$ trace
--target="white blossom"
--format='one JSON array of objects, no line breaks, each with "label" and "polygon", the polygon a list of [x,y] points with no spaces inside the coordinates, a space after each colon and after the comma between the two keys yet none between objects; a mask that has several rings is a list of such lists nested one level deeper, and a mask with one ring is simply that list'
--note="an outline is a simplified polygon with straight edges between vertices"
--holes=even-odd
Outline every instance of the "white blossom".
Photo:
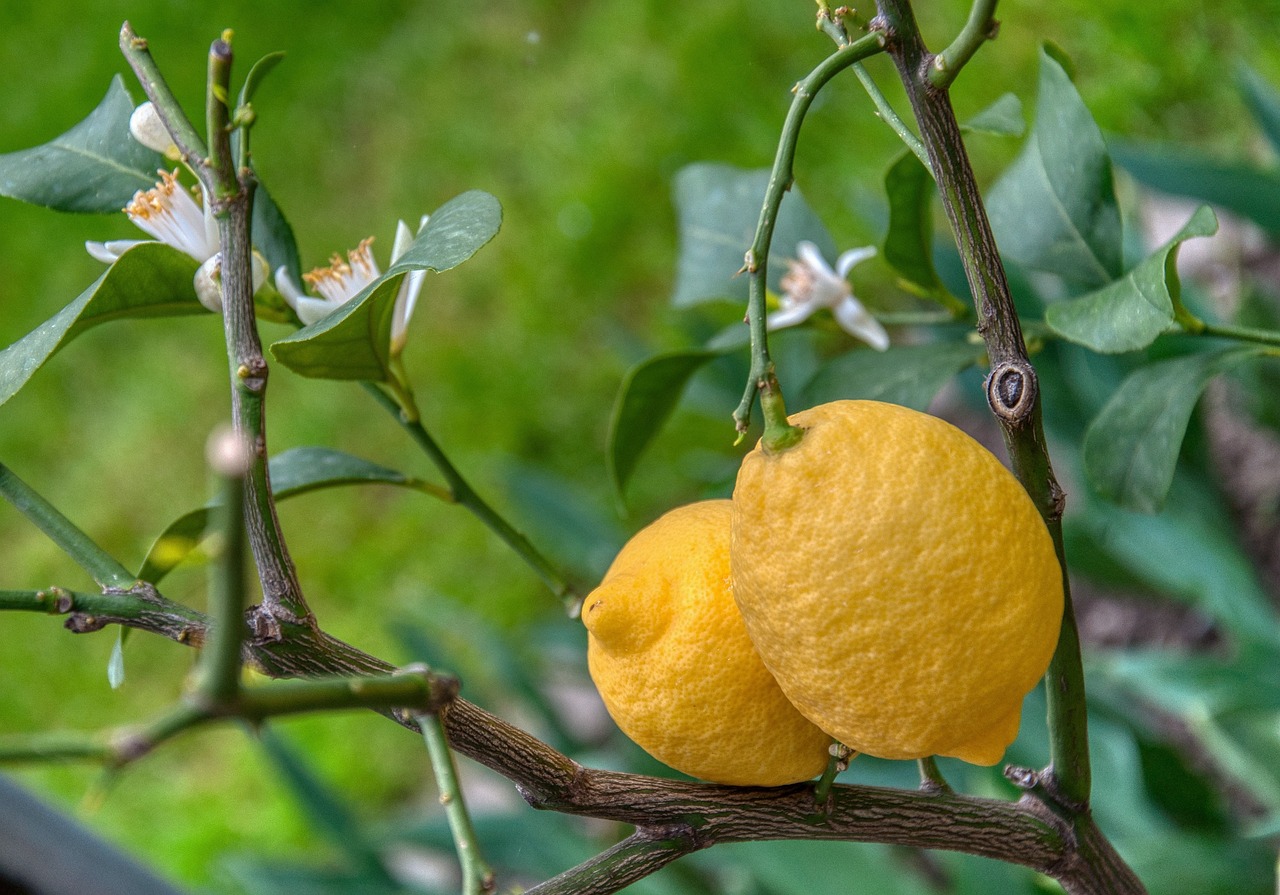
[{"label": "white blossom", "polygon": [[[302,279],[317,295],[307,295],[289,278],[284,266],[276,270],[275,279],[277,289],[297,314],[301,322],[307,325],[317,322],[348,302],[381,276],[381,270],[371,252],[372,236],[364,240],[344,258],[336,254],[332,256],[329,266],[315,269],[303,275]],[[395,299],[391,332],[391,353],[393,357],[400,354],[406,342],[408,321],[412,317],[425,276],[426,270],[414,270],[405,275]],[[402,219],[398,224],[391,255],[391,265],[402,256],[414,239],[414,234]],[[429,218],[422,216],[418,232],[425,228]]]},{"label": "white blossom", "polygon": [[853,266],[876,255],[875,247],[854,248],[841,254],[833,271],[815,244],[803,240],[797,247],[798,258],[789,262],[788,270],[781,282],[780,309],[767,317],[768,329],[773,330],[800,324],[820,308],[830,308],[836,321],[845,331],[876,349],[883,351],[889,346],[889,337],[883,327],[855,297],[847,277]]},{"label": "white blossom", "polygon": [[[212,215],[178,183],[176,173],[160,171],[161,179],[154,188],[136,193],[124,210],[130,220],[154,240],[182,251],[201,264],[193,279],[193,286],[201,303],[211,311],[220,312],[222,308],[220,277],[221,256],[218,229]],[[147,240],[113,240],[104,242],[87,241],[84,246],[91,256],[104,263],[112,264],[129,249]],[[253,256],[253,288],[256,293],[267,273],[265,260],[255,252]]]}]

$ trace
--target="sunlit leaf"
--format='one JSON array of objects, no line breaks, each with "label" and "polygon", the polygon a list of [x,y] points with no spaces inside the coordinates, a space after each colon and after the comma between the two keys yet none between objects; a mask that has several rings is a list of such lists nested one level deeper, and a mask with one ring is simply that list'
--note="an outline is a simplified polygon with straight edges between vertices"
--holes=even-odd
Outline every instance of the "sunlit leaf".
[{"label": "sunlit leaf", "polygon": [[[770,177],[768,169],[746,170],[722,164],[700,163],[682,168],[675,177],[674,196],[678,217],[679,253],[673,302],[678,308],[716,299],[746,300],[748,279],[738,275],[754,236]],[[787,259],[796,257],[796,245],[803,240],[813,241],[827,258],[835,258],[836,248],[824,226],[793,185],[781,203],[767,262],[770,288],[776,291]]]},{"label": "sunlit leaf", "polygon": [[105,97],[88,117],[60,136],[41,146],[0,155],[0,195],[62,211],[107,213],[121,210],[137,191],[150,189],[155,185],[157,169],[163,164],[163,157],[134,140],[129,131],[129,120],[135,105],[117,75],[112,81]]},{"label": "sunlit leaf", "polygon": [[1280,234],[1280,172],[1244,162],[1222,161],[1182,147],[1149,146],[1112,139],[1110,146],[1112,156],[1119,165],[1140,182],[1161,192],[1183,196],[1213,204],[1252,221],[1272,234]]},{"label": "sunlit leaf", "polygon": [[1110,159],[1099,129],[1062,66],[1042,50],[1039,95],[1033,130],[1021,154],[992,188],[986,205],[1001,253],[1025,267],[1056,274],[1075,286],[1096,289],[1122,274],[1121,222],[1114,192]]},{"label": "sunlit leaf", "polygon": [[447,271],[468,259],[495,236],[502,222],[501,206],[494,197],[481,191],[469,191],[449,201],[430,216],[429,222],[405,252],[385,274],[336,311],[271,346],[274,357],[300,375],[318,378],[372,381],[385,381],[389,375],[390,332],[396,295],[402,278],[413,270]]},{"label": "sunlit leaf", "polygon": [[687,349],[653,356],[633,367],[625,376],[614,404],[609,426],[606,456],[610,478],[620,499],[643,452],[673,412],[688,381],[702,366],[732,349]]},{"label": "sunlit leaf", "polygon": [[948,292],[939,277],[933,262],[933,237],[934,229],[931,206],[935,190],[933,178],[914,153],[905,152],[895,160],[885,175],[885,187],[889,202],[889,226],[883,244],[883,258],[900,275],[899,284],[905,289],[922,297],[935,300],[950,308],[962,308],[963,304]]},{"label": "sunlit leaf", "polygon": [[1217,220],[1209,206],[1201,206],[1170,241],[1121,278],[1094,292],[1077,299],[1052,304],[1046,309],[1045,319],[1051,329],[1068,340],[1102,353],[1118,353],[1146,348],[1158,335],[1179,329],[1176,318],[1180,305],[1180,287],[1176,265],[1177,253],[1182,242],[1190,238],[1209,236],[1217,231]]},{"label": "sunlit leaf", "polygon": [[1173,477],[1182,441],[1193,409],[1208,382],[1227,366],[1258,355],[1261,349],[1240,349],[1223,353],[1200,353],[1157,362],[1135,371],[1119,387],[1086,431],[1083,457],[1085,474],[1094,491],[1128,508],[1142,512],[1157,512],[1163,503]]},{"label": "sunlit leaf", "polygon": [[[313,447],[299,447],[284,452],[269,460],[269,473],[274,499],[282,500],[320,489],[347,485],[370,484],[384,484],[420,490],[432,490],[422,481],[355,456],[327,448]],[[152,545],[138,574],[140,579],[156,583],[192,554],[204,539],[214,510],[221,502],[215,498],[204,506],[188,512],[169,524]]]},{"label": "sunlit leaf", "polygon": [[952,342],[925,345],[893,346],[883,352],[859,349],[839,355],[823,365],[801,391],[800,406],[811,406],[843,399],[866,399],[898,404],[924,411],[940,389],[956,374],[978,362],[984,354],[981,348],[964,342]]},{"label": "sunlit leaf", "polygon": [[161,243],[142,243],[128,250],[96,281],[68,305],[33,331],[0,352],[0,405],[9,400],[50,357],[77,335],[98,324],[123,318],[203,314],[209,312],[198,302],[192,280],[199,264],[185,253]]}]

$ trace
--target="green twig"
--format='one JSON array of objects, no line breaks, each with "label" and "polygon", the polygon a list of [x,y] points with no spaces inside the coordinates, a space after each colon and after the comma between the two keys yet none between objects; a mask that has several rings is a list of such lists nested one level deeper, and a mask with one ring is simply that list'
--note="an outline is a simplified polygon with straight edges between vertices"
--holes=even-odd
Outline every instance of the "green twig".
[{"label": "green twig", "polygon": [[[518,531],[477,494],[422,424],[415,407],[407,412],[398,400],[376,384],[364,383],[366,391],[395,418],[436,466],[445,479],[454,502],[465,507],[518,554],[535,572],[553,594],[561,599],[567,611],[574,615],[582,599],[565,578],[522,533]],[[404,396],[405,392],[401,389],[397,394]]]},{"label": "green twig", "polygon": [[927,152],[918,137],[892,107],[863,64],[859,63],[851,67],[875,106],[878,115],[899,137],[908,148],[922,163],[927,171],[932,171]]},{"label": "green twig", "polygon": [[998,26],[994,14],[998,0],[975,0],[965,26],[951,45],[934,57],[928,76],[933,86],[941,90],[948,88],[963,67],[986,41],[994,39]]},{"label": "green twig", "polygon": [[781,450],[799,438],[799,431],[787,424],[784,404],[768,348],[766,321],[767,260],[780,205],[793,180],[793,166],[800,129],[808,110],[819,91],[840,71],[882,50],[882,37],[878,34],[871,34],[838,48],[793,88],[793,99],[785,120],[752,245],[746,254],[744,269],[749,275],[749,291],[747,315],[751,336],[751,366],[745,393],[733,416],[737,431],[743,435],[749,428],[751,411],[757,395],[767,391],[775,400],[761,406],[766,424],[765,440]]},{"label": "green twig", "polygon": [[240,688],[241,664],[241,647],[244,631],[245,586],[245,565],[244,478],[251,464],[251,454],[246,444],[234,432],[224,431],[213,435],[208,451],[210,464],[221,480],[222,499],[217,509],[223,535],[218,560],[212,568],[210,594],[212,629],[197,672],[197,688],[201,695],[216,705],[234,700]]},{"label": "green twig", "polygon": [[463,895],[479,895],[494,891],[495,879],[493,872],[484,859],[466,808],[452,752],[448,744],[446,731],[435,713],[414,716],[426,743],[435,778],[440,791],[439,799],[444,808],[462,870],[463,880]]},{"label": "green twig", "polygon": [[136,577],[44,498],[4,465],[0,463],[0,494],[91,576],[103,589],[128,590],[139,584]]},{"label": "green twig", "polygon": [[1198,321],[1200,325],[1188,331],[1203,336],[1223,338],[1255,343],[1270,346],[1280,346],[1280,332],[1269,330],[1213,323]]},{"label": "green twig", "polygon": [[186,166],[194,172],[205,164],[207,149],[204,142],[183,111],[149,52],[147,41],[136,34],[127,20],[122,26],[119,38],[120,49],[136,75],[148,98],[153,104],[159,117],[169,132]]}]

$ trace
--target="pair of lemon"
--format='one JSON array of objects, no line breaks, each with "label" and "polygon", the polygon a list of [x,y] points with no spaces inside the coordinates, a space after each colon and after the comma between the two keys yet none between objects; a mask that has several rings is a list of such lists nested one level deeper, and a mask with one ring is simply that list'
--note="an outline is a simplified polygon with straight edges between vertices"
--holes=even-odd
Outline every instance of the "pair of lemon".
[{"label": "pair of lemon", "polygon": [[1017,734],[1023,698],[1044,673],[1057,641],[1063,602],[1061,572],[1052,540],[1038,512],[1020,484],[993,455],[966,434],[940,419],[898,406],[870,401],[839,401],[798,413],[790,421],[805,431],[798,445],[773,453],[756,446],[741,465],[732,500],[704,501],[672,510],[633,537],[583,604],[590,672],[606,706],[621,729],[654,757],[692,776],[728,784],[770,786],[808,780],[824,770],[833,739],[858,752],[895,760],[944,754],[987,766],[996,763]]}]

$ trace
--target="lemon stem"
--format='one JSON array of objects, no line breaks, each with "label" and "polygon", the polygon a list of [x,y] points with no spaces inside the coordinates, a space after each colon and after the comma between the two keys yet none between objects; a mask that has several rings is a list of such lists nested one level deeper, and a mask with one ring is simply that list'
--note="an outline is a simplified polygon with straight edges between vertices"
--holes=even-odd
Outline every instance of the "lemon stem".
[{"label": "lemon stem", "polygon": [[765,451],[769,453],[778,453],[793,447],[800,442],[804,434],[804,430],[788,423],[784,399],[771,367],[760,385],[760,398],[765,427],[761,442]]},{"label": "lemon stem", "polygon": [[[808,110],[821,88],[841,71],[883,50],[883,37],[873,32],[853,42],[844,42],[793,88],[793,98],[784,123],[752,244],[746,255],[742,271],[749,275],[747,318],[751,336],[751,368],[743,398],[733,415],[737,431],[741,434],[749,429],[751,412],[756,396],[760,394],[766,429],[764,438],[767,447],[772,439],[778,442],[776,449],[782,450],[799,442],[798,430],[789,434],[779,388],[768,348],[766,319],[767,265],[774,230],[782,200],[793,182],[793,166],[800,129]],[[777,409],[771,411],[767,405],[770,389],[777,400]]]}]

